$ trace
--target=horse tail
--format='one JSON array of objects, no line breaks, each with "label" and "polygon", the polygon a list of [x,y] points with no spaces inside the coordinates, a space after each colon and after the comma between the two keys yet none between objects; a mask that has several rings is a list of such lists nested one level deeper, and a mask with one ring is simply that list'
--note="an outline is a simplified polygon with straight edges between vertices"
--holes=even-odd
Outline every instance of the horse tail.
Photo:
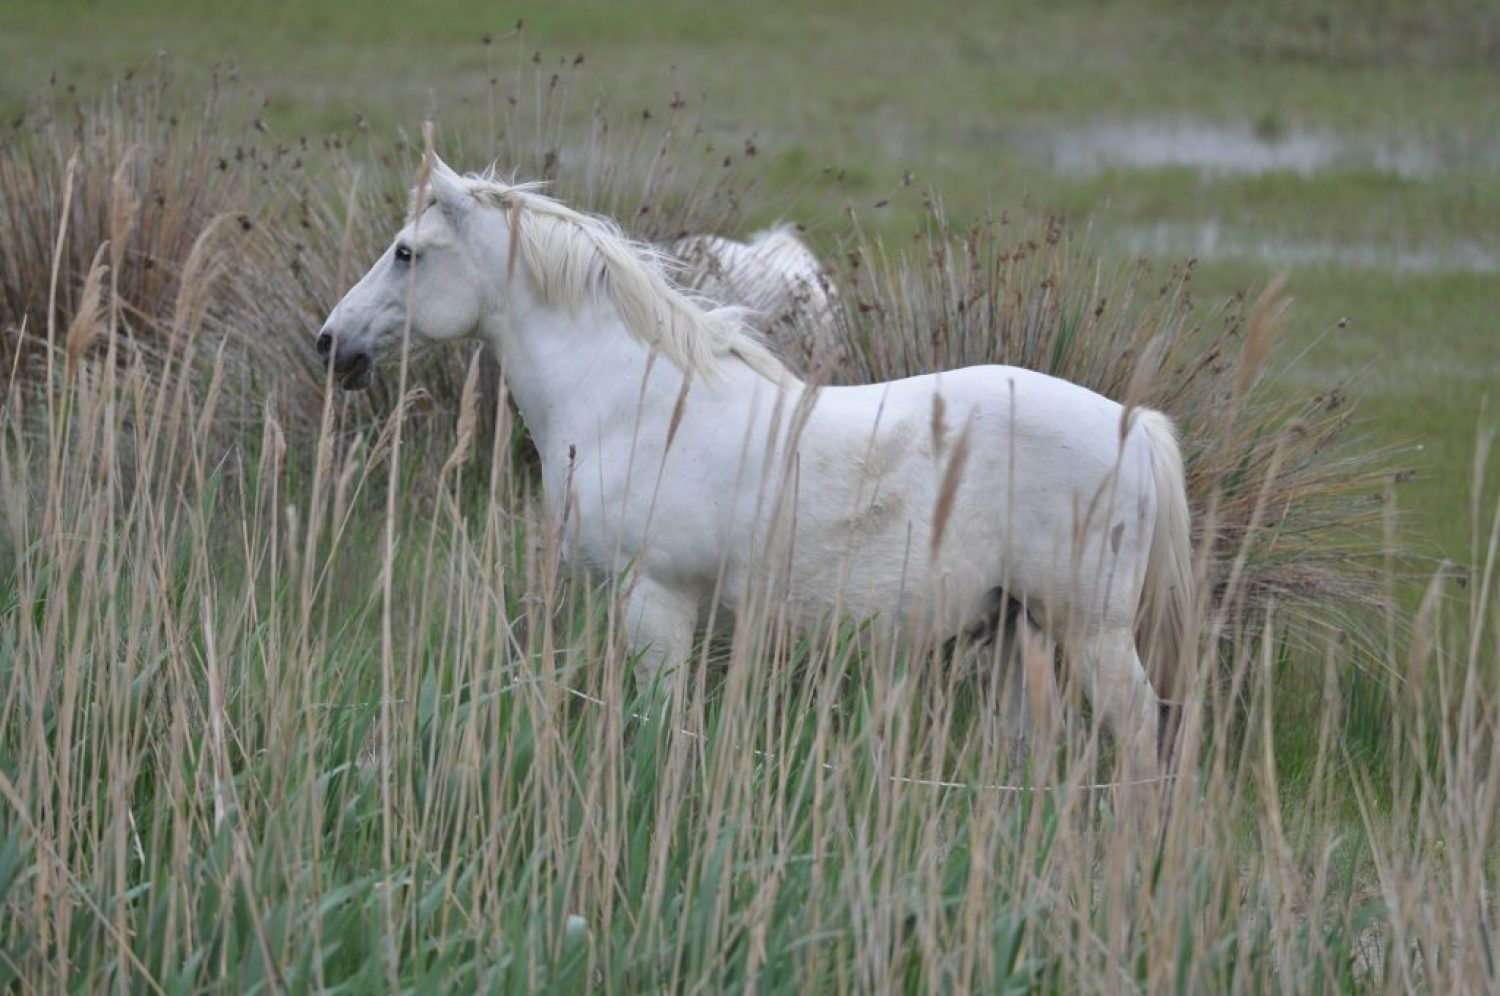
[{"label": "horse tail", "polygon": [[1138,648],[1158,695],[1169,705],[1181,698],[1178,671],[1187,655],[1196,653],[1194,628],[1195,598],[1195,579],[1184,467],[1175,427],[1167,415],[1148,409],[1137,409],[1137,417],[1146,434],[1152,459],[1156,496],[1156,514],[1137,628]]}]

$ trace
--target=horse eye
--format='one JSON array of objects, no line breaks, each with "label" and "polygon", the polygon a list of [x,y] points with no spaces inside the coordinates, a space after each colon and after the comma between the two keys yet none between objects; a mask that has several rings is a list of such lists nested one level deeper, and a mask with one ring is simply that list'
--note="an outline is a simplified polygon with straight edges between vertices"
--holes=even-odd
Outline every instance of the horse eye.
[{"label": "horse eye", "polygon": [[411,261],[413,257],[410,247],[403,243],[397,245],[394,251],[394,256],[397,262],[403,263],[407,263]]}]

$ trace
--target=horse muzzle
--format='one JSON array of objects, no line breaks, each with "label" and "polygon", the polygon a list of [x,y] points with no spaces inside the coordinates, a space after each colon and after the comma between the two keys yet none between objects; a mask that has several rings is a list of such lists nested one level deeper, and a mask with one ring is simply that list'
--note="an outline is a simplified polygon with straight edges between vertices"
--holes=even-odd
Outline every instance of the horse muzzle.
[{"label": "horse muzzle", "polygon": [[373,360],[368,350],[349,348],[338,342],[333,334],[325,330],[317,336],[316,348],[325,365],[331,368],[336,380],[344,390],[363,390],[370,385],[373,373]]}]

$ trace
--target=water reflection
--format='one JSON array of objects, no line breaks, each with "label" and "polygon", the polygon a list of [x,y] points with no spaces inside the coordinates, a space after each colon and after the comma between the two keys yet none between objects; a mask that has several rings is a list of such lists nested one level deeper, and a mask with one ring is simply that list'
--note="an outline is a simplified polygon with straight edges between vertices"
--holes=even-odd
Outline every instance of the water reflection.
[{"label": "water reflection", "polygon": [[1436,245],[1400,246],[1385,244],[1342,244],[1251,235],[1223,227],[1217,219],[1200,222],[1125,226],[1115,232],[1116,241],[1125,249],[1143,255],[1241,259],[1277,265],[1334,265],[1338,267],[1412,273],[1466,272],[1484,274],[1500,273],[1500,252],[1472,242],[1458,242]]},{"label": "water reflection", "polygon": [[1132,122],[1104,122],[1079,129],[1032,137],[1025,144],[1039,148],[1055,169],[1066,173],[1087,174],[1113,168],[1155,169],[1192,168],[1206,173],[1249,174],[1288,172],[1304,176],[1340,169],[1368,169],[1416,180],[1451,170],[1500,166],[1500,136],[1466,141],[1425,141],[1421,139],[1341,135],[1336,133],[1284,128],[1273,122],[1236,126],[1187,121],[1151,120]]}]

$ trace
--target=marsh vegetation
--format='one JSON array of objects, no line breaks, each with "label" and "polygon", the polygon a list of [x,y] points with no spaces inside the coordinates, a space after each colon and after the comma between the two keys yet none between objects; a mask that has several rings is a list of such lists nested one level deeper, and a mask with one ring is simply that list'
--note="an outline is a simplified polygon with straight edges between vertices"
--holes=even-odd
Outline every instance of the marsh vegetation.
[{"label": "marsh vegetation", "polygon": [[[615,623],[616,592],[566,575],[523,430],[466,350],[416,356],[403,395],[387,377],[366,397],[332,392],[309,344],[325,313],[395,229],[421,152],[387,120],[353,119],[338,100],[295,104],[226,76],[210,87],[147,76],[104,91],[33,82],[0,153],[0,986],[28,989],[389,989],[789,991],[1493,989],[1500,637],[1500,477],[1480,418],[1491,273],[1459,266],[1404,273],[1338,258],[1291,270],[1296,307],[1283,312],[1257,257],[1143,260],[1118,253],[1133,224],[1217,219],[1237,232],[1358,244],[1379,224],[1392,243],[1439,233],[1493,251],[1496,185],[1463,164],[1412,177],[1355,167],[1187,179],[1188,166],[1119,180],[1121,165],[1045,182],[1022,161],[981,180],[968,142],[942,142],[933,175],[903,186],[898,153],[854,142],[860,162],[822,161],[859,128],[850,120],[808,145],[827,120],[880,107],[875,89],[798,104],[783,91],[809,75],[702,100],[718,35],[669,8],[655,30],[615,23],[624,58],[575,62],[573,24],[540,22],[518,38],[429,38],[470,72],[438,133],[448,159],[477,168],[495,158],[654,242],[806,215],[839,289],[852,345],[828,376],[853,383],[986,360],[1031,366],[1164,409],[1183,425],[1204,597],[1197,679],[1186,693],[1176,778],[1122,786],[1113,749],[1064,675],[1060,720],[1015,767],[984,676],[949,666],[941,648],[909,656],[853,622],[817,634],[791,633],[770,607],[703,646],[683,714],[671,729],[647,721]],[[1348,11],[1348,49],[1269,2],[1244,25],[1185,16],[1171,23],[1232,57],[1218,82],[1186,95],[1145,74],[1139,92],[1106,102],[1107,64],[1062,84],[1024,43],[1083,44],[1102,31],[1154,50],[1113,6],[1093,22],[1042,14],[962,42],[962,66],[1021,58],[1003,93],[1041,116],[1087,105],[1234,116],[1299,113],[1373,132],[1371,105],[1433,50],[1449,61],[1424,84],[1449,132],[1482,131],[1457,95],[1494,68],[1480,33],[1425,20],[1409,46],[1383,21]],[[692,29],[704,41],[667,82],[625,83],[620,105],[652,89],[651,108],[594,104],[587,73],[630,74]],[[1334,70],[1364,86],[1365,101],[1289,99],[1297,82]],[[791,109],[762,132],[726,124],[780,99]],[[374,4],[365,48],[402,36]],[[419,120],[427,98],[397,89],[389,113]],[[946,104],[959,132],[985,110],[969,95]],[[539,34],[569,49],[531,61]],[[51,10],[24,19],[29,32],[53,31]],[[1432,329],[1417,356],[1403,332]],[[1107,221],[1086,212],[1110,189]]]}]

